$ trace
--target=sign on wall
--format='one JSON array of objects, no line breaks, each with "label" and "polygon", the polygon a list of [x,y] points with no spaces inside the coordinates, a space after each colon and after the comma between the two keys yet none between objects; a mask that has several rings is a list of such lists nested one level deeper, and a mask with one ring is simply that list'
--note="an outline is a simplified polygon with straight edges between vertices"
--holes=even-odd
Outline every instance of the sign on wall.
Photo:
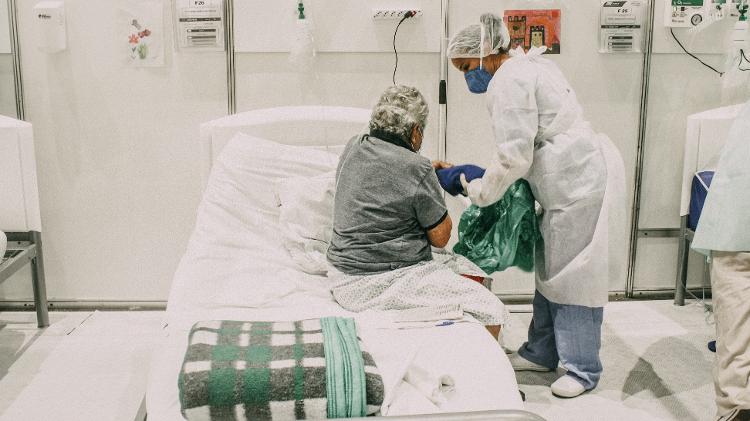
[{"label": "sign on wall", "polygon": [[604,53],[641,53],[644,35],[644,27],[643,22],[647,5],[644,0],[602,0],[600,19],[600,45],[599,52]]},{"label": "sign on wall", "polygon": [[175,4],[175,21],[177,44],[181,50],[200,51],[224,51],[225,38],[224,33],[225,29],[224,20],[224,0],[178,0]]},{"label": "sign on wall", "polygon": [[536,47],[547,46],[546,54],[560,54],[561,50],[561,11],[558,9],[549,9],[547,10],[506,10],[504,19],[510,33],[511,39],[510,48],[514,49],[520,46],[527,50],[532,47]]}]

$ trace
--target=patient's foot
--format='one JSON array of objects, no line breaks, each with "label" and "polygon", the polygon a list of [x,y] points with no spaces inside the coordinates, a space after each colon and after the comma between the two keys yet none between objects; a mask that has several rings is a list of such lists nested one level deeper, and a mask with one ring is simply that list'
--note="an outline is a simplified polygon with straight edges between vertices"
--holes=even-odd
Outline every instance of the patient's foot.
[{"label": "patient's foot", "polygon": [[514,370],[515,371],[525,371],[548,372],[553,371],[553,369],[537,364],[526,359],[517,353],[513,353],[509,355],[509,359]]},{"label": "patient's foot", "polygon": [[495,340],[498,340],[501,329],[501,325],[488,325],[490,326],[485,326],[485,327]]},{"label": "patient's foot", "polygon": [[551,391],[556,396],[566,398],[572,398],[580,395],[585,392],[584,386],[578,381],[570,375],[563,375],[551,385]]}]

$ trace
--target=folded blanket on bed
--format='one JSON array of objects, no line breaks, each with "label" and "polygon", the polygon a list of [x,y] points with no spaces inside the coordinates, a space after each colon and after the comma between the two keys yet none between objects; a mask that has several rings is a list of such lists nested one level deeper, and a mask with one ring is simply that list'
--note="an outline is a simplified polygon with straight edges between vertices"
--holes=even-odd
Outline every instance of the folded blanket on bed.
[{"label": "folded blanket on bed", "polygon": [[383,401],[384,391],[382,379],[371,356],[363,351],[352,319],[326,318],[291,322],[208,321],[196,323],[190,332],[189,343],[178,381],[182,414],[189,420],[242,420],[309,419],[358,417],[376,413]]}]

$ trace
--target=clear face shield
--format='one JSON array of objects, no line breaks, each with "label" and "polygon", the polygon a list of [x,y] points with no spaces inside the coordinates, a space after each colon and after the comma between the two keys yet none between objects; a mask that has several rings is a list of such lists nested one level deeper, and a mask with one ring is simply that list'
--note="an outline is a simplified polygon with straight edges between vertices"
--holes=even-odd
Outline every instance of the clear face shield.
[{"label": "clear face shield", "polygon": [[483,58],[485,55],[485,44],[486,34],[484,25],[480,25],[480,66],[465,73],[465,78],[469,91],[476,94],[480,94],[486,92],[493,75],[485,70],[483,64]]}]

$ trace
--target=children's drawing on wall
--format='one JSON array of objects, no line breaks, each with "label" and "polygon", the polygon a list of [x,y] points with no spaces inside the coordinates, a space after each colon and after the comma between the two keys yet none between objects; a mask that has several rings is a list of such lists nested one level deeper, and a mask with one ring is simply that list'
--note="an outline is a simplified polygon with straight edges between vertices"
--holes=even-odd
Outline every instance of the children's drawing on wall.
[{"label": "children's drawing on wall", "polygon": [[157,67],[164,66],[164,38],[163,5],[162,0],[156,1],[145,1],[121,3],[119,11],[119,22],[121,29],[118,33],[118,43],[127,57],[125,61],[132,67]]},{"label": "children's drawing on wall", "polygon": [[548,9],[544,10],[506,10],[504,18],[509,30],[511,38],[511,49],[520,46],[527,50],[533,46],[539,47],[544,45],[547,46],[546,54],[560,54],[561,50],[560,40],[561,28],[561,11],[558,9]]}]

